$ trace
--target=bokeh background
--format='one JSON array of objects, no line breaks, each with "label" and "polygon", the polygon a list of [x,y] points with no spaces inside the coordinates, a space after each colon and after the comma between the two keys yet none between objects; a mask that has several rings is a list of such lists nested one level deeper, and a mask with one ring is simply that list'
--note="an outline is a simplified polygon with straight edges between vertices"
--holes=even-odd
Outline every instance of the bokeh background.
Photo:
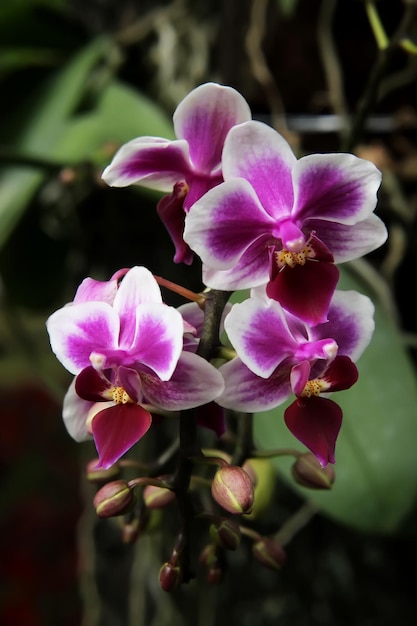
[{"label": "bokeh background", "polygon": [[[416,623],[417,421],[415,375],[417,352],[417,320],[414,298],[417,263],[417,18],[413,3],[399,0],[179,0],[1,0],[0,9],[0,451],[1,482],[0,517],[0,623],[9,626],[138,626],[234,624],[268,626],[412,626]],[[95,455],[91,444],[78,445],[69,438],[59,416],[62,399],[70,379],[51,354],[44,322],[50,313],[71,299],[78,284],[86,275],[105,280],[118,268],[139,265],[197,291],[202,288],[199,263],[186,268],[172,264],[173,247],[154,210],[159,195],[136,188],[108,189],[99,176],[120,144],[138,135],[173,136],[171,116],[179,101],[196,85],[210,80],[234,86],[247,98],[255,117],[273,125],[285,136],[298,154],[347,150],[374,161],[384,174],[377,212],[389,228],[389,243],[350,270],[375,300],[382,317],[379,347],[364,374],[373,380],[356,421],[368,425],[365,451],[382,495],[380,509],[365,508],[373,492],[359,489],[366,472],[343,476],[343,451],[339,476],[345,489],[335,504],[308,510],[309,494],[298,491],[278,476],[270,521],[263,523],[267,533],[302,509],[300,527],[288,546],[288,563],[280,573],[268,572],[243,553],[232,558],[225,584],[212,588],[202,577],[174,594],[164,594],[156,585],[163,540],[157,532],[126,549],[111,535],[106,537],[104,563],[113,568],[100,588],[95,542],[102,532],[91,503],[94,491],[84,478],[84,466]],[[108,580],[113,581],[119,614],[100,610],[100,595],[112,593]],[[388,39],[376,41],[371,23],[376,7]],[[166,299],[175,305],[183,302],[167,292]],[[351,490],[363,495],[352,501]],[[269,436],[260,427],[259,440]]]}]

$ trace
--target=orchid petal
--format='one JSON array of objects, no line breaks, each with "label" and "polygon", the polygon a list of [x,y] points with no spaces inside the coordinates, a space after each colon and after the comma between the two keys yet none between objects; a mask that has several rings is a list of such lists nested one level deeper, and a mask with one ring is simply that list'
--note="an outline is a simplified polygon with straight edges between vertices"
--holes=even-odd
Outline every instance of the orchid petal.
[{"label": "orchid petal", "polygon": [[132,184],[136,184],[158,190],[167,192],[171,190],[175,183],[187,179],[190,172],[188,144],[183,140],[176,140],[172,141],[156,137],[139,137],[124,144],[116,153],[111,163],[103,171],[102,178],[109,186],[118,187],[124,187]]},{"label": "orchid petal", "polygon": [[130,398],[135,402],[139,402],[142,398],[142,387],[140,377],[138,373],[135,369],[122,366],[117,368],[117,382],[126,392]]},{"label": "orchid petal", "polygon": [[223,270],[217,270],[203,264],[202,272],[204,284],[210,288],[230,291],[255,287],[265,285],[269,279],[270,257],[268,250],[268,242],[270,238],[267,234],[256,241],[244,252],[239,260],[232,268]]},{"label": "orchid petal", "polygon": [[107,469],[115,463],[138,441],[143,437],[150,427],[152,420],[150,413],[139,405],[129,403],[115,405],[98,412],[94,417],[91,425],[94,439],[99,456],[99,462],[96,467],[99,468]]},{"label": "orchid petal", "polygon": [[374,318],[374,312],[375,308],[372,302],[368,297],[353,290],[347,291],[336,290],[329,308],[328,320],[325,324],[316,326],[312,331],[312,336],[315,340],[326,337],[332,337],[338,343],[338,355],[348,355],[353,361],[357,361],[371,340],[375,325]]},{"label": "orchid petal", "polygon": [[140,363],[150,368],[164,381],[168,380],[173,374],[182,350],[183,334],[183,323],[181,315],[175,308],[162,304],[149,302],[138,306],[136,313],[136,333],[130,351],[132,362]]},{"label": "orchid petal", "polygon": [[295,395],[300,396],[304,390],[305,387],[310,377],[311,366],[309,361],[303,361],[295,365],[291,370],[290,378],[291,386],[292,390]]},{"label": "orchid petal", "polygon": [[75,379],[74,379],[65,395],[63,402],[63,418],[64,424],[69,434],[75,441],[80,442],[90,440],[91,436],[87,429],[87,425],[86,425],[88,413],[94,403],[85,400],[79,397],[75,390]]},{"label": "orchid petal", "polygon": [[113,384],[105,377],[103,373],[98,371],[94,367],[90,366],[85,368],[79,373],[75,379],[75,390],[78,395],[85,400],[92,402],[99,402],[103,400],[111,400],[112,398],[110,391],[113,387]]},{"label": "orchid petal", "polygon": [[293,269],[287,266],[283,268],[267,286],[267,295],[280,302],[285,309],[305,322],[312,326],[326,321],[329,305],[339,278],[339,271],[334,264],[316,261],[308,261],[303,265],[296,265]]},{"label": "orchid petal", "polygon": [[377,201],[377,192],[381,182],[381,173],[373,163],[350,154],[337,154],[315,154],[306,156],[298,160],[294,168],[293,175],[295,198],[293,216],[302,222],[310,218],[329,220],[351,225],[368,217],[375,208]]},{"label": "orchid petal", "polygon": [[285,358],[294,354],[298,348],[298,344],[291,335],[284,312],[279,303],[272,300],[266,301],[262,299],[250,298],[239,304],[235,304],[225,320],[225,329],[233,346],[244,364],[259,377],[268,378]]},{"label": "orchid petal", "polygon": [[129,349],[132,345],[137,328],[136,317],[136,310],[139,305],[150,302],[162,303],[162,298],[160,289],[155,279],[150,271],[144,267],[137,266],[130,269],[124,277],[117,292],[113,305],[120,318],[120,335],[119,342],[120,348]]},{"label": "orchid petal", "polygon": [[249,248],[254,241],[272,231],[274,221],[261,206],[253,189],[249,183],[242,179],[234,179],[219,185],[211,190],[197,202],[191,208],[185,219],[184,239],[188,244],[200,257],[204,263],[215,269],[227,269],[235,265],[244,252]]},{"label": "orchid petal", "polygon": [[222,376],[216,368],[201,357],[189,352],[183,352],[172,376],[169,381],[162,381],[151,372],[140,372],[145,397],[152,404],[163,409],[176,411],[204,405],[216,399],[222,392],[224,388],[224,382]]},{"label": "orchid petal", "polygon": [[284,416],[285,423],[292,434],[312,452],[316,456],[323,467],[330,463],[335,463],[335,447],[336,441],[342,422],[342,411],[336,403],[328,399],[319,397],[296,399],[285,411]]},{"label": "orchid petal", "polygon": [[73,304],[78,304],[82,302],[95,301],[102,301],[112,305],[116,294],[118,286],[117,280],[103,281],[98,281],[89,277],[84,279],[78,288],[73,301]]},{"label": "orchid petal", "polygon": [[195,256],[183,239],[183,235],[185,218],[184,207],[184,198],[188,195],[183,183],[177,183],[174,187],[173,192],[169,195],[162,198],[158,203],[156,208],[159,216],[171,238],[175,248],[174,263],[183,263],[189,265]]},{"label": "orchid petal", "polygon": [[190,159],[197,170],[209,171],[220,163],[223,146],[226,135],[232,126],[251,119],[251,112],[247,103],[240,93],[232,88],[214,83],[206,83],[196,88],[187,95],[178,106],[173,116],[174,127],[176,136],[187,141],[190,148]]},{"label": "orchid petal", "polygon": [[322,378],[328,386],[325,390],[327,392],[334,392],[348,389],[356,383],[359,375],[357,367],[351,359],[347,356],[338,356],[329,366],[326,370]]},{"label": "orchid petal", "polygon": [[283,403],[291,395],[290,378],[290,366],[283,366],[278,369],[276,374],[266,379],[258,376],[248,369],[238,357],[221,366],[219,370],[225,380],[225,389],[221,396],[215,400],[222,407],[238,411],[255,412],[271,409]]},{"label": "orchid petal", "polygon": [[257,121],[250,121],[233,128],[226,139],[222,158],[223,168],[223,175],[226,181],[232,178],[243,178],[250,182],[255,190],[261,204],[270,216],[276,219],[290,215],[293,204],[293,189],[291,172],[297,160],[286,140],[268,125]]},{"label": "orchid petal", "polygon": [[371,215],[366,219],[357,223],[353,226],[328,221],[312,219],[306,221],[306,226],[316,233],[316,234],[325,245],[331,249],[336,263],[340,263],[352,260],[365,255],[383,245],[387,238],[387,230],[382,220],[375,215]]},{"label": "orchid petal", "polygon": [[109,350],[117,351],[120,325],[118,315],[108,303],[95,301],[66,306],[58,310],[49,317],[46,324],[50,339],[52,349],[58,359],[70,373],[76,374],[90,365],[89,357],[92,352],[105,353]]}]

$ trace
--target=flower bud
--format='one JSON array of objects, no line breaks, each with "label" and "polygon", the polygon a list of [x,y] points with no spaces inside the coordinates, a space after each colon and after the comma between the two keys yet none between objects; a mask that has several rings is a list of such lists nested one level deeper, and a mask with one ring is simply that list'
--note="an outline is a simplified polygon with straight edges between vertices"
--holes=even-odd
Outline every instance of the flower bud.
[{"label": "flower bud", "polygon": [[141,526],[138,518],[134,518],[134,519],[122,525],[122,542],[125,544],[134,544],[138,538],[141,530]]},{"label": "flower bud", "polygon": [[199,560],[200,564],[207,568],[207,582],[212,585],[217,584],[222,580],[223,576],[223,567],[221,555],[219,552],[218,546],[214,544],[208,544],[203,550],[200,556]]},{"label": "flower bud", "polygon": [[327,490],[331,488],[335,478],[335,473],[333,467],[329,465],[322,467],[314,454],[311,453],[307,453],[300,456],[291,468],[293,478],[297,484],[309,488]]},{"label": "flower bud", "polygon": [[240,466],[226,466],[219,469],[216,473],[213,479],[211,488],[212,496],[220,506],[230,513],[235,514],[249,513],[252,509],[254,500],[254,489],[253,484],[248,474]]},{"label": "flower bud", "polygon": [[258,480],[258,479],[254,463],[252,460],[246,460],[242,467],[246,472],[249,476],[254,486],[255,487],[256,487]]},{"label": "flower bud", "polygon": [[112,517],[124,514],[130,510],[135,501],[135,497],[133,492],[125,481],[121,480],[117,480],[105,484],[95,495],[93,502],[97,515],[102,518]]},{"label": "flower bud", "polygon": [[216,564],[218,559],[217,550],[217,545],[210,543],[205,546],[202,551],[200,555],[199,560],[200,564],[206,567],[211,567]]},{"label": "flower bud", "polygon": [[170,504],[175,498],[175,494],[172,490],[152,485],[147,485],[143,491],[143,498],[146,505],[149,509],[158,509],[163,508]]},{"label": "flower bud", "polygon": [[98,484],[104,484],[108,482],[113,479],[117,478],[121,473],[120,467],[117,463],[113,465],[107,469],[101,468],[97,468],[98,458],[89,462],[86,467],[86,477],[88,481]]},{"label": "flower bud", "polygon": [[269,569],[278,570],[285,564],[287,556],[281,545],[271,538],[264,537],[253,544],[252,549],[253,556],[263,565]]},{"label": "flower bud", "polygon": [[213,566],[208,569],[206,580],[208,584],[213,585],[220,583],[222,581],[224,573],[222,568],[217,566]]},{"label": "flower bud", "polygon": [[219,547],[230,550],[236,550],[240,543],[241,537],[241,533],[239,525],[233,520],[224,519],[210,525],[210,535],[214,543]]},{"label": "flower bud", "polygon": [[162,565],[159,574],[159,581],[161,589],[168,592],[173,590],[179,586],[182,579],[181,570],[179,566],[167,562]]},{"label": "flower bud", "polygon": [[266,516],[269,511],[272,504],[275,500],[276,480],[277,482],[276,470],[269,459],[259,458],[252,458],[247,460],[243,466],[251,478],[254,485],[254,505],[252,511],[247,516],[248,519],[255,520],[259,520]]}]

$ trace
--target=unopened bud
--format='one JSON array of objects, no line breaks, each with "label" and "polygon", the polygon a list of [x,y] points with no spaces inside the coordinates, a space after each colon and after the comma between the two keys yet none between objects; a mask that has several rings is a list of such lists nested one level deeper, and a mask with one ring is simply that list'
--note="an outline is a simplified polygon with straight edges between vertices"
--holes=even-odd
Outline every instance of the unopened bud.
[{"label": "unopened bud", "polygon": [[245,461],[245,462],[242,467],[246,472],[249,476],[254,486],[255,487],[256,487],[258,480],[257,474],[254,465],[253,461],[249,460]]},{"label": "unopened bud", "polygon": [[253,556],[263,565],[269,569],[278,570],[286,563],[286,554],[282,546],[273,539],[272,538],[264,537],[253,544],[252,549]]},{"label": "unopened bud", "polygon": [[168,592],[173,590],[179,586],[182,579],[181,570],[179,566],[167,562],[162,565],[159,574],[159,581],[161,589]]},{"label": "unopened bud", "polygon": [[212,567],[218,561],[217,548],[216,544],[210,543],[204,547],[200,555],[199,560],[200,564],[206,567]]},{"label": "unopened bud", "polygon": [[210,525],[210,535],[214,543],[220,547],[230,550],[236,550],[240,543],[241,537],[241,533],[239,525],[235,521],[224,519]]},{"label": "unopened bud", "polygon": [[222,580],[223,576],[223,566],[221,556],[219,552],[218,546],[214,544],[208,544],[203,550],[200,556],[200,564],[207,568],[207,582],[213,585],[218,583]]},{"label": "unopened bud", "polygon": [[143,494],[143,498],[146,505],[150,509],[158,509],[163,508],[170,504],[175,498],[175,494],[172,490],[152,485],[147,485],[144,489]]},{"label": "unopened bud", "polygon": [[293,478],[297,484],[313,489],[318,489],[327,490],[331,488],[335,480],[335,473],[333,467],[329,465],[322,467],[314,454],[310,453],[302,454],[293,465],[291,470]]},{"label": "unopened bud", "polygon": [[214,566],[209,568],[206,579],[208,584],[213,585],[215,585],[221,582],[223,578],[224,574],[222,567]]},{"label": "unopened bud", "polygon": [[135,497],[133,492],[125,481],[121,480],[106,483],[95,495],[93,502],[97,515],[102,518],[112,517],[124,514],[130,510],[135,501]]},{"label": "unopened bud", "polygon": [[252,509],[254,500],[254,489],[253,484],[248,474],[240,466],[226,466],[219,469],[216,473],[213,479],[211,488],[212,496],[220,506],[230,513],[235,514],[249,513]]},{"label": "unopened bud", "polygon": [[113,465],[107,469],[101,468],[97,468],[98,458],[89,462],[86,467],[86,477],[88,481],[98,484],[104,484],[108,482],[113,479],[117,478],[121,473],[120,467],[117,463]]}]

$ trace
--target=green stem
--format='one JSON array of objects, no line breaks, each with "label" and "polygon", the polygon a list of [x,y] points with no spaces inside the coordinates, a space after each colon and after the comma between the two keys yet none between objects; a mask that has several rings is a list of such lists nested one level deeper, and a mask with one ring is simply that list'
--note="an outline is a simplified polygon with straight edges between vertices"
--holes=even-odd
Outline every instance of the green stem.
[{"label": "green stem", "polygon": [[[175,491],[180,519],[180,528],[177,538],[180,542],[181,550],[180,558],[181,562],[183,581],[188,582],[193,576],[190,566],[190,540],[194,511],[189,491],[193,467],[192,457],[202,457],[201,449],[197,442],[197,409],[181,412],[179,422],[179,452],[178,463],[171,487]],[[207,293],[204,308],[204,322],[197,354],[205,359],[210,360],[219,342],[219,331],[222,313],[231,293],[217,290],[212,290]]]},{"label": "green stem", "polygon": [[378,100],[380,83],[385,76],[397,47],[412,24],[416,14],[417,6],[417,2],[409,0],[406,7],[403,17],[397,29],[386,47],[380,50],[377,58],[369,78],[365,92],[362,98],[351,128],[342,142],[341,149],[342,152],[351,152],[360,140],[367,118],[374,108]]},{"label": "green stem", "polygon": [[381,21],[376,7],[375,0],[365,0],[365,8],[368,18],[371,27],[379,50],[383,50],[388,47],[389,43],[389,39],[387,36],[384,28]]},{"label": "green stem", "polygon": [[237,429],[237,436],[236,443],[232,457],[231,465],[242,465],[246,459],[250,456],[251,451],[254,449],[253,434],[253,414],[249,413],[236,413]]}]

